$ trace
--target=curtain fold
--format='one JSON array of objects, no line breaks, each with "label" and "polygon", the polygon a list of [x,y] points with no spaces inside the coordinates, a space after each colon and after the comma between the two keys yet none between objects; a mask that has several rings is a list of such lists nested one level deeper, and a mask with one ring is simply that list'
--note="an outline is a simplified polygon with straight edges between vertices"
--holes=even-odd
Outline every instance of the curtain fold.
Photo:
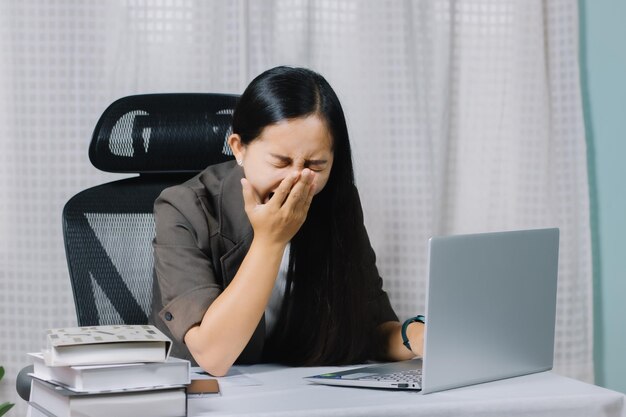
[{"label": "curtain fold", "polygon": [[[396,312],[403,318],[423,311],[428,239],[431,235],[560,226],[561,238],[555,369],[560,373],[587,381],[593,380],[592,343],[592,279],[586,155],[578,71],[578,29],[577,2],[569,0],[458,0],[394,1],[272,0],[258,1],[136,0],[99,2],[26,0],[0,2],[0,301],[0,362],[12,377],[29,361],[24,352],[40,349],[43,329],[76,323],[63,250],[60,214],[64,202],[79,190],[122,176],[98,172],[87,160],[87,145],[95,122],[107,105],[120,96],[139,93],[185,91],[240,92],[256,74],[278,64],[306,66],[321,72],[335,88],[344,106],[353,144],[355,167],[370,237],[378,255],[378,264]],[[2,398],[13,398],[12,385],[8,382],[2,386]]]}]

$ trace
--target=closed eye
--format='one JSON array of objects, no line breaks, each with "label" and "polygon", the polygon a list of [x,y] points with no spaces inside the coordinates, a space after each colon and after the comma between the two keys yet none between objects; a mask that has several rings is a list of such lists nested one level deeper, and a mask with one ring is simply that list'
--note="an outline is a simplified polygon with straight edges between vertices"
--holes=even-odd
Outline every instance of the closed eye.
[{"label": "closed eye", "polygon": [[283,168],[291,165],[292,161],[290,158],[274,154],[270,154],[274,160],[271,164],[279,168]]},{"label": "closed eye", "polygon": [[281,162],[277,163],[272,163],[272,165],[277,168],[285,168],[291,165],[288,163]]},{"label": "closed eye", "polygon": [[323,166],[318,164],[309,164],[305,166],[315,172],[320,172],[325,170],[325,163]]}]

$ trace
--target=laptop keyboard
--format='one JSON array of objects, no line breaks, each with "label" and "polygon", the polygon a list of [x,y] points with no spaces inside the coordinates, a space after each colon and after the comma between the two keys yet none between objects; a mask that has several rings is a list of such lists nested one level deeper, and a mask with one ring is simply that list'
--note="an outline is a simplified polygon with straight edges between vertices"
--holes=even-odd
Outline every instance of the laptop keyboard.
[{"label": "laptop keyboard", "polygon": [[374,375],[364,376],[357,379],[364,380],[371,380],[383,382],[394,382],[413,383],[417,383],[421,384],[422,378],[422,369],[412,369],[410,370],[406,370],[385,374]]}]

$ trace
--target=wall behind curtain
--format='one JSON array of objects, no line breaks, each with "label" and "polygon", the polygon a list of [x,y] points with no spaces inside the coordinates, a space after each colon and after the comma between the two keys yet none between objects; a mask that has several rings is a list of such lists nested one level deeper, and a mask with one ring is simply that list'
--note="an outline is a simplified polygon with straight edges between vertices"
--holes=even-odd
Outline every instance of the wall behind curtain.
[{"label": "wall behind curtain", "polygon": [[626,143],[624,139],[626,135],[626,110],[624,103],[626,96],[626,84],[623,77],[626,72],[626,56],[621,39],[626,38],[626,28],[623,24],[623,18],[626,14],[626,2],[610,0],[579,1],[581,24],[581,60],[587,139],[589,149],[590,191],[594,255],[595,365],[597,384],[626,393],[626,334],[623,323],[626,307],[623,300],[626,293],[626,260],[624,253],[626,234],[626,195],[624,191]]},{"label": "wall behind curtain", "polygon": [[104,108],[117,97],[137,93],[187,91],[240,92],[255,75],[271,66],[282,64],[308,66],[322,73],[335,88],[344,105],[353,144],[356,172],[367,224],[385,286],[400,318],[423,311],[427,240],[430,235],[552,226],[561,227],[561,244],[555,369],[563,374],[586,380],[592,380],[591,274],[586,156],[578,81],[577,6],[572,0],[440,0],[418,1],[297,0],[249,1],[138,0],[97,2],[28,0],[0,3],[0,318],[1,322],[0,361],[10,374],[0,393],[4,399],[14,395],[10,379],[29,361],[24,352],[41,349],[43,329],[76,323],[62,242],[60,214],[66,199],[83,189],[121,176],[99,172],[88,163],[87,148],[92,128]]}]

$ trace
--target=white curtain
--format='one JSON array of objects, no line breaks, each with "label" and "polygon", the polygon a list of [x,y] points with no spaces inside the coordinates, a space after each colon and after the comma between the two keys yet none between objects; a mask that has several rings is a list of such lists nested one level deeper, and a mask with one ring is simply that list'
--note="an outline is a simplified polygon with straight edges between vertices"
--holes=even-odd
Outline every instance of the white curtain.
[{"label": "white curtain", "polygon": [[66,200],[80,190],[121,176],[99,172],[88,163],[87,148],[91,132],[102,110],[115,99],[128,94],[155,92],[241,92],[250,80],[264,69],[280,64],[308,66],[326,75],[343,102],[351,134],[358,184],[364,202],[366,221],[385,283],[398,314],[404,317],[423,311],[427,238],[432,235],[554,226],[561,227],[561,243],[555,364],[557,372],[587,381],[593,378],[592,348],[591,263],[586,157],[578,71],[578,20],[576,0],[417,0],[412,1],[312,0],[219,1],[173,0],[80,1],[0,1],[0,362],[9,373],[1,385],[0,399],[15,399],[12,382],[18,370],[29,362],[25,352],[41,349],[43,329],[76,323],[61,234],[61,210]]}]

